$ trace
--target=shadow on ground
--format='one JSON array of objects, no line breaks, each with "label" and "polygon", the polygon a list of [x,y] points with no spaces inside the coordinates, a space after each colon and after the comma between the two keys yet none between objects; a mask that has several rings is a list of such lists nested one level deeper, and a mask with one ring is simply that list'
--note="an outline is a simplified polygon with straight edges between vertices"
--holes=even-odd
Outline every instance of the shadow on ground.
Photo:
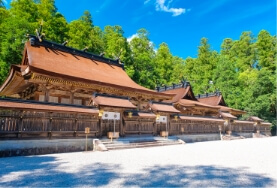
[{"label": "shadow on ground", "polygon": [[32,187],[69,187],[92,186],[104,186],[113,187],[113,180],[122,180],[118,186],[160,187],[246,187],[272,187],[276,186],[275,180],[268,177],[253,173],[249,173],[247,169],[241,168],[236,169],[212,166],[185,166],[179,165],[159,166],[155,166],[144,169],[139,173],[125,174],[121,172],[122,168],[120,165],[115,165],[103,163],[91,163],[84,167],[77,168],[78,170],[74,172],[66,172],[59,166],[66,163],[52,156],[33,156],[29,157],[20,157],[2,158],[0,161],[1,172],[0,170],[0,187],[8,187],[6,186],[19,187],[25,186]]},{"label": "shadow on ground", "polygon": [[113,170],[119,167],[116,165],[112,165],[97,163],[91,164],[84,167],[76,168],[79,169],[75,172],[64,172],[64,168],[60,168],[61,165],[66,163],[64,162],[60,162],[58,158],[50,156],[28,156],[24,157],[18,157],[2,158],[0,161],[1,170],[0,173],[0,187],[5,187],[9,186],[16,187],[21,187],[25,186],[32,187],[69,187],[92,186],[104,186],[109,184],[111,180],[119,179],[119,174],[114,173]]},{"label": "shadow on ground", "polygon": [[268,177],[257,174],[247,172],[246,169],[241,168],[239,169],[235,169],[222,167],[208,166],[184,166],[175,165],[171,166],[155,166],[148,168],[144,170],[145,173],[138,174],[128,179],[136,179],[136,181],[134,182],[126,180],[124,186],[133,186],[137,185],[141,187],[245,187],[257,187],[272,186],[276,185],[276,181]]}]

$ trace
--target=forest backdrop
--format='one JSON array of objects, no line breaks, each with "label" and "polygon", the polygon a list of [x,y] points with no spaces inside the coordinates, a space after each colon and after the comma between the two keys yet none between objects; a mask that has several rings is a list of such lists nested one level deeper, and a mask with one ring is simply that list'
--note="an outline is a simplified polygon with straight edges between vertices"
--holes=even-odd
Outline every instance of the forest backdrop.
[{"label": "forest backdrop", "polygon": [[127,41],[122,27],[118,25],[112,26],[108,25],[103,29],[93,24],[92,15],[87,11],[77,20],[72,21],[68,23],[62,14],[57,11],[54,0],[20,0],[12,1],[10,5],[10,9],[6,9],[2,0],[0,0],[0,84],[6,79],[11,64],[17,64],[21,63],[22,53],[24,47],[24,43],[27,41],[26,34],[33,34],[43,20],[43,31],[46,39],[61,43],[68,40],[68,46],[80,49],[87,47],[88,51],[96,54],[105,53],[105,57],[112,58],[119,58],[125,65],[125,69],[128,74],[135,82],[148,88],[154,89],[158,85],[178,83],[183,79],[190,81],[195,95],[209,92],[213,92],[217,89],[221,91],[228,106],[235,108],[244,110],[248,112],[243,118],[246,119],[249,115],[254,115],[273,123],[272,132],[276,134],[276,36],[273,36],[265,30],[261,30],[256,37],[249,31],[242,32],[238,40],[227,38],[223,40],[220,52],[213,51],[210,46],[207,38],[202,38],[198,47],[198,53],[196,58],[188,57],[185,59],[172,55],[167,43],[162,43],[156,48],[149,38],[149,34],[147,30],[143,28],[137,31],[137,36],[130,41]]}]

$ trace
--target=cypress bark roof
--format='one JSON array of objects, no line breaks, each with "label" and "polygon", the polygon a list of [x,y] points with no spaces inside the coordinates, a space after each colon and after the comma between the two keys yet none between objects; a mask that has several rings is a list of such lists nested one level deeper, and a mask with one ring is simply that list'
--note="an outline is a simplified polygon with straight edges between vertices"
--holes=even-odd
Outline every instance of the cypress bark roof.
[{"label": "cypress bark roof", "polygon": [[206,104],[196,101],[189,100],[185,99],[182,99],[178,101],[178,105],[179,104],[185,107],[190,107],[199,106],[207,108],[219,109],[221,107],[215,106],[214,106]]},{"label": "cypress bark roof", "polygon": [[[31,41],[26,42],[24,52],[24,56],[22,60],[22,66],[24,66],[24,70],[21,70],[21,74],[26,77],[29,73],[37,73],[60,78],[67,80],[80,82],[84,83],[101,85],[124,90],[157,96],[166,99],[171,99],[173,95],[157,92],[139,85],[130,78],[124,70],[123,65],[116,61],[68,47],[48,41],[44,40],[41,42],[36,38],[31,38]],[[4,90],[7,84],[4,84],[1,88],[0,93]],[[12,76],[9,76],[6,82],[10,82]],[[1,95],[6,95],[5,92]]]},{"label": "cypress bark roof", "polygon": [[179,113],[180,111],[174,108],[172,104],[166,103],[153,103],[151,104],[150,102],[150,106],[151,110],[159,112],[168,112],[175,113]]},{"label": "cypress bark roof", "polygon": [[211,96],[200,98],[198,98],[198,101],[202,103],[204,103],[210,105],[216,106],[219,105],[223,106],[227,106],[222,96],[223,95],[214,95],[216,96]]},{"label": "cypress bark roof", "polygon": [[191,86],[187,86],[187,87],[176,88],[174,89],[163,91],[161,92],[163,93],[170,94],[174,94],[174,96],[172,100],[168,100],[164,102],[174,103],[178,102],[181,99],[186,99],[196,101],[198,100],[196,99],[191,88]]},{"label": "cypress bark roof", "polygon": [[109,106],[125,108],[130,108],[134,109],[137,107],[135,106],[126,98],[122,98],[107,96],[97,96],[93,98],[93,102],[97,105],[102,106]]}]

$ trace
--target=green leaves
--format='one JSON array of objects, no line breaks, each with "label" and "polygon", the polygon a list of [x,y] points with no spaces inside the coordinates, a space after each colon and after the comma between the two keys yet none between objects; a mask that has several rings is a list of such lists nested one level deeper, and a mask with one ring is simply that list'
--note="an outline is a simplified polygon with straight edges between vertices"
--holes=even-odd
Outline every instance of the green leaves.
[{"label": "green leaves", "polygon": [[269,70],[273,72],[276,71],[276,37],[270,35],[267,31],[263,30],[258,34],[258,40],[257,38],[256,46],[258,54],[258,65],[261,67],[267,68]]},{"label": "green leaves", "polygon": [[193,88],[194,93],[196,94],[200,94],[202,93],[215,91],[215,88],[210,83],[211,80],[212,82],[215,67],[218,60],[218,56],[217,52],[213,51],[211,51],[210,46],[208,43],[208,39],[206,38],[202,38],[200,42],[200,46],[198,48],[198,53],[197,58],[194,59],[190,58],[190,57],[186,59],[185,64],[185,78],[186,78],[190,81]]},{"label": "green leaves", "polygon": [[154,89],[156,85],[155,81],[157,80],[155,73],[154,59],[155,55],[153,44],[151,42],[148,38],[149,34],[147,30],[143,29],[141,29],[137,31],[137,37],[133,38],[130,42],[131,56],[132,62],[128,67],[133,70],[132,75],[132,79],[139,84],[144,86],[150,88]]}]

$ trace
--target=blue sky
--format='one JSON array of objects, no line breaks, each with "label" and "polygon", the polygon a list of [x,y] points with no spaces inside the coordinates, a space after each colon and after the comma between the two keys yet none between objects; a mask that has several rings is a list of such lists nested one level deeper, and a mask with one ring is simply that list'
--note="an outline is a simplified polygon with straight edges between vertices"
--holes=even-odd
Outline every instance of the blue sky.
[{"label": "blue sky", "polygon": [[197,57],[197,48],[202,37],[208,38],[212,49],[219,51],[222,42],[224,38],[231,38],[237,40],[243,31],[252,31],[256,37],[260,30],[265,29],[273,35],[276,35],[276,0],[77,0],[56,0],[56,5],[59,11],[64,15],[68,22],[79,18],[85,10],[89,10],[92,15],[94,24],[103,28],[107,25],[121,25],[125,33],[124,34],[126,38],[130,37],[135,34],[138,29],[143,28],[147,29],[150,34],[149,39],[154,42],[156,49],[163,42],[168,44],[172,54],[185,58],[189,56],[193,57]]}]

